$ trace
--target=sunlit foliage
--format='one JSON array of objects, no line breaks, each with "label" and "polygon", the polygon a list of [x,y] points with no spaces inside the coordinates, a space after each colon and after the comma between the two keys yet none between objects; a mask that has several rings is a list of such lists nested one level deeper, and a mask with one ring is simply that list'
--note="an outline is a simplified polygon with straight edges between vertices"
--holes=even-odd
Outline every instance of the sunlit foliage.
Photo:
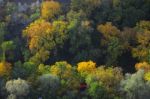
[{"label": "sunlit foliage", "polygon": [[41,13],[41,17],[45,19],[50,19],[55,17],[55,15],[57,15],[60,11],[60,6],[59,2],[53,1],[54,0],[50,1],[44,1],[42,4]]},{"label": "sunlit foliage", "polygon": [[28,37],[29,41],[29,46],[30,50],[35,50],[33,49],[37,50],[41,48],[39,48],[40,44],[39,46],[40,42],[40,38],[43,36],[50,34],[52,30],[52,24],[48,22],[44,21],[46,20],[38,19],[40,20],[37,20],[29,25],[23,32],[23,35]]},{"label": "sunlit foliage", "polygon": [[0,76],[3,77],[1,76],[6,76],[10,75],[12,69],[12,65],[10,63],[6,62],[0,62]]},{"label": "sunlit foliage", "polygon": [[94,71],[96,68],[96,63],[95,63],[92,61],[88,61],[86,62],[81,62],[77,64],[77,69],[80,74],[81,72],[81,75],[85,76],[93,72],[94,72]]},{"label": "sunlit foliage", "polygon": [[29,25],[23,32],[23,35],[27,37],[28,39],[29,49],[30,49],[32,54],[34,54],[33,58],[31,60],[35,62],[36,63],[43,62],[49,58],[50,52],[55,47],[58,45],[64,44],[63,43],[66,38],[67,38],[66,33],[67,23],[63,21],[55,21],[52,23],[46,21],[42,19],[39,19]]},{"label": "sunlit foliage", "polygon": [[149,99],[150,95],[150,12],[150,0],[0,0],[0,99]]}]

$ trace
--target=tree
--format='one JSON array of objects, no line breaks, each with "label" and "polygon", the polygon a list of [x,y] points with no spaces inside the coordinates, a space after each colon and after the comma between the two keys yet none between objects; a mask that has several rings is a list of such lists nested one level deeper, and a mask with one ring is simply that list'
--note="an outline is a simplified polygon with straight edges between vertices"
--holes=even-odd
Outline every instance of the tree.
[{"label": "tree", "polygon": [[51,67],[48,65],[40,64],[38,67],[38,73],[41,74],[49,74],[50,72]]},{"label": "tree", "polygon": [[123,78],[122,70],[121,69],[116,67],[117,68],[108,67],[108,68],[104,66],[99,66],[101,67],[98,67],[94,73],[91,75],[93,75],[93,79],[97,80],[99,83],[102,83],[111,97],[115,97],[115,95],[118,96],[119,87],[118,85]]},{"label": "tree", "polygon": [[63,62],[56,62],[55,65],[52,65],[50,70],[51,72],[51,74],[55,75],[61,78],[62,79],[67,79],[72,76],[72,72],[73,74],[72,70],[73,70],[72,66],[65,61],[61,61]]},{"label": "tree", "polygon": [[29,48],[32,54],[33,54],[33,58],[32,56],[31,61],[32,61],[38,64],[41,62],[45,62],[49,57],[49,56],[52,52],[52,50],[58,46],[64,45],[63,44],[67,37],[67,33],[66,31],[67,27],[67,23],[63,21],[55,21],[52,23],[50,23],[42,19],[39,19],[29,25],[23,32],[23,34],[26,38],[27,37]]},{"label": "tree", "polygon": [[88,75],[89,74],[94,72],[96,68],[96,63],[95,63],[92,61],[89,61],[85,62],[81,62],[77,64],[77,68],[78,72],[82,75],[80,76],[84,76],[83,77]]},{"label": "tree", "polygon": [[[109,21],[110,22],[111,22],[117,26],[122,29],[122,28],[127,27],[134,27],[138,21],[139,22],[141,20],[145,19],[148,20],[149,18],[149,13],[148,15],[149,9],[148,11],[150,3],[149,4],[148,0],[140,1],[142,0],[123,0],[125,1],[119,0],[101,0],[101,4],[100,7],[92,11],[92,12],[91,16],[95,23],[104,23]],[[130,15],[130,13],[133,13],[133,15]]]},{"label": "tree", "polygon": [[38,87],[40,92],[40,96],[43,98],[56,98],[57,94],[57,91],[60,86],[60,81],[58,77],[54,75],[49,74],[45,74],[41,76],[38,78],[38,84],[39,82]]},{"label": "tree", "polygon": [[73,68],[70,64],[65,61],[59,61],[61,62],[56,62],[55,64],[51,66],[50,73],[59,77],[61,82],[61,87],[58,92],[59,96],[62,96],[70,98],[76,98],[79,96],[76,96],[77,94],[78,89],[80,84],[80,83],[79,79],[80,80],[76,72],[75,68]]},{"label": "tree", "polygon": [[116,98],[118,97],[119,99],[120,95],[118,94],[119,90],[119,85],[118,85],[123,78],[122,70],[121,69],[116,67],[117,68],[110,67],[108,68],[104,66],[101,66],[97,68],[91,73],[87,73],[89,74],[85,77],[85,80],[88,86],[87,91],[90,95],[92,98],[97,99],[101,98],[108,99]]},{"label": "tree", "polygon": [[76,62],[87,60],[91,60],[95,58],[91,57],[92,55],[94,56],[92,52],[93,50],[93,53],[95,49],[94,48],[92,45],[92,40],[91,36],[92,38],[93,29],[91,25],[91,23],[86,17],[86,16],[83,11],[79,10],[81,11],[76,12],[78,11],[71,11],[67,14],[67,18],[69,22],[68,27],[68,35],[69,37],[68,38],[70,47],[69,45],[69,50],[70,54],[74,57],[70,57],[73,58],[72,61],[73,62],[75,63]]},{"label": "tree", "polygon": [[41,12],[41,16],[42,18],[47,20],[53,18],[58,14],[59,14],[60,10],[60,6],[59,2],[53,1],[54,0],[50,1],[45,1],[42,3]]},{"label": "tree", "polygon": [[97,30],[101,33],[102,33],[104,40],[103,38],[102,44],[104,45],[108,43],[106,42],[110,42],[108,41],[115,37],[119,37],[120,31],[117,27],[113,26],[111,22],[107,22],[106,24],[102,24],[97,26]]},{"label": "tree", "polygon": [[13,78],[20,78],[24,79],[28,78],[32,76],[36,73],[37,66],[32,62],[26,62],[22,63],[19,61],[15,63],[13,69],[12,70],[12,74]]},{"label": "tree", "polygon": [[103,84],[97,81],[96,81],[94,77],[90,75],[88,75],[86,79],[85,79],[88,86],[88,87],[87,91],[91,98],[94,99],[99,99],[100,98],[105,99],[109,99],[109,97],[106,89]]},{"label": "tree", "polygon": [[144,61],[149,62],[150,52],[149,47],[150,49],[150,44],[149,46],[150,40],[150,21],[140,21],[135,28],[137,32],[136,39],[137,37],[137,46],[134,47],[132,53],[133,51],[133,56],[137,58],[141,61]]},{"label": "tree", "polygon": [[17,78],[19,79],[7,81],[6,86],[5,85],[6,90],[10,93],[11,96],[12,94],[17,97],[23,97],[27,96],[27,95],[29,92],[29,87],[28,83],[24,80]]},{"label": "tree", "polygon": [[3,61],[4,62],[0,62],[0,77],[7,76],[9,76],[11,72],[12,68],[11,64]]},{"label": "tree", "polygon": [[[122,26],[126,26],[131,27],[135,26],[137,22],[141,21],[140,20],[146,19],[150,16],[146,13],[150,10],[148,10],[149,8],[149,4],[147,0],[142,1],[140,0],[123,0],[125,1],[119,0],[121,1],[120,4],[122,12],[122,19],[121,17],[122,21]],[[130,15],[131,12],[133,15]]]},{"label": "tree", "polygon": [[102,0],[81,0],[83,1],[77,0],[71,0],[71,9],[75,11],[77,11],[81,10],[86,11],[84,12],[88,15],[87,16],[91,14],[93,12],[91,11],[95,11],[93,10],[99,7],[100,7],[101,3]]},{"label": "tree", "polygon": [[123,45],[123,41],[122,43],[120,38],[121,32],[117,27],[113,26],[111,22],[108,22],[105,24],[98,25],[97,29],[102,35],[103,36],[101,40],[101,45],[104,49],[104,51],[106,55],[106,64],[109,65],[115,65],[117,64],[117,60],[120,55],[121,57],[121,55],[123,51],[124,46]]},{"label": "tree", "polygon": [[126,94],[123,96],[121,96],[125,98],[123,99],[144,99],[142,98],[147,99],[150,97],[149,94],[150,96],[149,91],[150,90],[149,83],[147,82],[145,82],[143,78],[144,78],[144,70],[140,70],[135,73],[131,75],[132,74],[126,74],[126,75],[125,79],[121,81],[121,90]]}]

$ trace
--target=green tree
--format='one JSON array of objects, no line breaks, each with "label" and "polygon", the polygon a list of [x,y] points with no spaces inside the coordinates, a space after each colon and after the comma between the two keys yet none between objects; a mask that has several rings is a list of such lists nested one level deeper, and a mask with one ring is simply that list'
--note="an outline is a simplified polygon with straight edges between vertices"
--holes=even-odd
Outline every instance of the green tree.
[{"label": "green tree", "polygon": [[123,42],[121,42],[121,37],[120,39],[121,32],[118,28],[112,25],[112,23],[108,22],[107,23],[103,25],[104,24],[98,25],[97,29],[102,35],[103,36],[101,40],[101,45],[104,49],[104,51],[106,55],[106,64],[109,65],[115,65],[117,64],[117,60],[119,56],[121,56],[124,46],[123,47]]},{"label": "green tree", "polygon": [[108,93],[106,89],[102,83],[95,80],[96,79],[92,77],[94,76],[88,75],[86,79],[85,78],[87,85],[88,83],[88,87],[87,92],[90,96],[92,99],[99,99],[100,98],[105,99],[109,99]]},{"label": "green tree", "polygon": [[38,86],[40,98],[41,97],[45,99],[46,98],[56,98],[57,96],[57,90],[59,89],[60,85],[60,80],[57,76],[49,74],[45,74],[41,76],[38,78]]},{"label": "green tree", "polygon": [[67,15],[67,16],[69,23],[68,27],[69,37],[69,46],[70,44],[69,50],[71,55],[75,57],[73,57],[73,62],[77,62],[82,60],[84,61],[85,60],[89,60],[91,59],[90,55],[92,55],[90,51],[93,50],[95,50],[92,45],[92,41],[91,38],[93,30],[93,29],[90,24],[90,20],[89,22],[85,15],[83,11],[80,10],[79,12],[74,11],[70,11]]},{"label": "green tree", "polygon": [[37,66],[32,62],[26,62],[22,63],[19,61],[15,63],[13,68],[12,73],[13,78],[20,78],[25,79],[30,77],[36,74],[36,72]]},{"label": "green tree", "polygon": [[75,11],[79,10],[77,11],[81,10],[85,11],[86,14],[89,15],[93,12],[91,11],[94,11],[94,9],[100,7],[101,3],[102,0],[81,0],[83,1],[77,0],[71,0],[71,9]]},{"label": "green tree", "polygon": [[3,52],[2,55],[2,61],[6,61],[6,52],[15,48],[15,46],[13,42],[14,41],[6,41],[1,44],[2,52]]}]

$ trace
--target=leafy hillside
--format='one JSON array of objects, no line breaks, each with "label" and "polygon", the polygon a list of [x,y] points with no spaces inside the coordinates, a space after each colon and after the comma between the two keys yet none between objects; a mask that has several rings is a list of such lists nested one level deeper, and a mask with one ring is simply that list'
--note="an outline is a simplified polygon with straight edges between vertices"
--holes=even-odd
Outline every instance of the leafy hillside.
[{"label": "leafy hillside", "polygon": [[150,0],[39,0],[41,1],[33,0],[0,0],[0,99],[149,99],[150,95],[150,21]]}]

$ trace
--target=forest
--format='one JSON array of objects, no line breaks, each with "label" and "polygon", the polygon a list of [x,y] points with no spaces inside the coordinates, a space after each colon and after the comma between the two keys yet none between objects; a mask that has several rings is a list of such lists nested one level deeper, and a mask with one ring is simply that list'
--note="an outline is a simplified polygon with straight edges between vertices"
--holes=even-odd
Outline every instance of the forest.
[{"label": "forest", "polygon": [[0,99],[150,99],[150,0],[0,0]]}]

